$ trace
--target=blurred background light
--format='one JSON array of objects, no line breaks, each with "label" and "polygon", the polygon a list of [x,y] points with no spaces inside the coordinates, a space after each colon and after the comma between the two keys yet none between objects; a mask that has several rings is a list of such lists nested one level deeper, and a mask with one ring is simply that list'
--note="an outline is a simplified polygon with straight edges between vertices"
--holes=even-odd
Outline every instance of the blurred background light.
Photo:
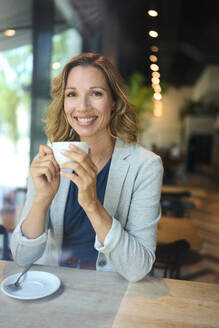
[{"label": "blurred background light", "polygon": [[161,100],[162,99],[162,95],[160,93],[156,92],[154,94],[154,99],[157,100]]},{"label": "blurred background light", "polygon": [[162,115],[162,108],[163,110],[162,106],[163,106],[161,101],[159,100],[158,100],[154,101],[153,115],[156,117],[161,117]]},{"label": "blurred background light", "polygon": [[158,59],[157,56],[153,55],[150,55],[149,58],[151,62],[157,62]]},{"label": "blurred background light", "polygon": [[152,86],[155,92],[156,93],[160,93],[161,92],[161,88],[159,84],[153,84]]},{"label": "blurred background light", "polygon": [[159,70],[159,66],[156,64],[151,64],[150,67],[151,70],[154,71],[158,71]]},{"label": "blurred background light", "polygon": [[12,29],[8,29],[4,31],[4,34],[9,37],[11,37],[15,35],[16,34],[16,30]]},{"label": "blurred background light", "polygon": [[158,52],[159,50],[160,49],[156,46],[151,46],[151,51],[154,52]]},{"label": "blurred background light", "polygon": [[152,37],[154,38],[158,37],[158,32],[154,30],[150,30],[148,34]]},{"label": "blurred background light", "polygon": [[52,63],[51,67],[52,65],[52,69],[56,70],[60,68],[61,65],[60,62],[56,62]]},{"label": "blurred background light", "polygon": [[151,80],[154,85],[156,85],[160,83],[160,79],[156,77],[153,77]]},{"label": "blurred background light", "polygon": [[159,78],[160,77],[160,73],[156,71],[152,72],[152,77],[156,77]]},{"label": "blurred background light", "polygon": [[148,12],[147,12],[149,16],[154,17],[158,16],[158,12],[156,10],[150,9],[152,10],[148,10]]}]

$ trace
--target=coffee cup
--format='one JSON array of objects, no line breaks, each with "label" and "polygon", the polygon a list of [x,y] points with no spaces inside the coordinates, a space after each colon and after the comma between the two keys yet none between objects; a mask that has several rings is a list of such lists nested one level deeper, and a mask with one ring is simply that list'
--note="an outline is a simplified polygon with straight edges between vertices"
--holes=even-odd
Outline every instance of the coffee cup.
[{"label": "coffee cup", "polygon": [[69,147],[70,144],[74,145],[78,147],[85,152],[88,153],[88,143],[86,142],[67,141],[66,141],[62,142],[53,142],[52,147],[55,159],[59,165],[61,165],[66,162],[72,162],[74,161],[70,159],[62,154],[61,151],[66,150],[70,150]]}]

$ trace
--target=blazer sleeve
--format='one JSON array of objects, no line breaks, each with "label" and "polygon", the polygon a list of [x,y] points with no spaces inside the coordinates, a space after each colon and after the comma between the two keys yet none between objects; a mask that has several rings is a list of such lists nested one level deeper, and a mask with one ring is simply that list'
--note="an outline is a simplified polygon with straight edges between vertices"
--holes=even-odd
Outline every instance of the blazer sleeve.
[{"label": "blazer sleeve", "polygon": [[119,273],[128,280],[133,282],[138,281],[145,277],[146,274],[149,273],[155,260],[155,255],[157,235],[157,224],[161,215],[160,204],[160,200],[163,172],[163,168],[161,160],[159,156],[154,156],[150,162],[141,166],[136,177],[133,188],[131,201],[126,224],[124,229],[117,218],[113,218],[113,223],[111,228],[104,241],[104,246],[97,238],[95,246],[97,250],[103,253],[110,261],[116,270]]},{"label": "blazer sleeve", "polygon": [[18,224],[13,232],[11,239],[11,249],[14,260],[18,265],[23,266],[33,263],[39,259],[42,255],[45,249],[47,240],[47,229],[49,221],[49,211],[47,212],[46,223],[46,228],[44,233],[37,238],[31,239],[27,238],[22,234],[21,225],[23,221],[27,216],[32,206],[34,197],[36,193],[34,183],[30,174],[28,178],[28,183],[26,199],[19,223]]}]

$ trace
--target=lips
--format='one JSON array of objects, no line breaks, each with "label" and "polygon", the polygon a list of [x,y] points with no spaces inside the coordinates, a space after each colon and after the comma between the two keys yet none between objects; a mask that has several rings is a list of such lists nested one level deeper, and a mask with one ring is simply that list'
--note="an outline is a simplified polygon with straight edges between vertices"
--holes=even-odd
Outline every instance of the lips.
[{"label": "lips", "polygon": [[97,118],[97,116],[81,117],[77,117],[79,116],[75,117],[74,117],[78,123],[80,125],[87,126],[92,124]]}]

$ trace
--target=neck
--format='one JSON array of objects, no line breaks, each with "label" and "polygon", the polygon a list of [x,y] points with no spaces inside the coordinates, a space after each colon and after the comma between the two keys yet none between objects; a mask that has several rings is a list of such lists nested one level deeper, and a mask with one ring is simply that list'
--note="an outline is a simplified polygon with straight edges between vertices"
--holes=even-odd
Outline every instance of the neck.
[{"label": "neck", "polygon": [[98,172],[104,167],[112,155],[114,147],[115,141],[116,140],[109,135],[107,135],[107,136],[101,139],[93,138],[81,138],[81,141],[84,141],[88,142],[90,150],[90,156],[92,160],[97,167],[98,168]]}]

